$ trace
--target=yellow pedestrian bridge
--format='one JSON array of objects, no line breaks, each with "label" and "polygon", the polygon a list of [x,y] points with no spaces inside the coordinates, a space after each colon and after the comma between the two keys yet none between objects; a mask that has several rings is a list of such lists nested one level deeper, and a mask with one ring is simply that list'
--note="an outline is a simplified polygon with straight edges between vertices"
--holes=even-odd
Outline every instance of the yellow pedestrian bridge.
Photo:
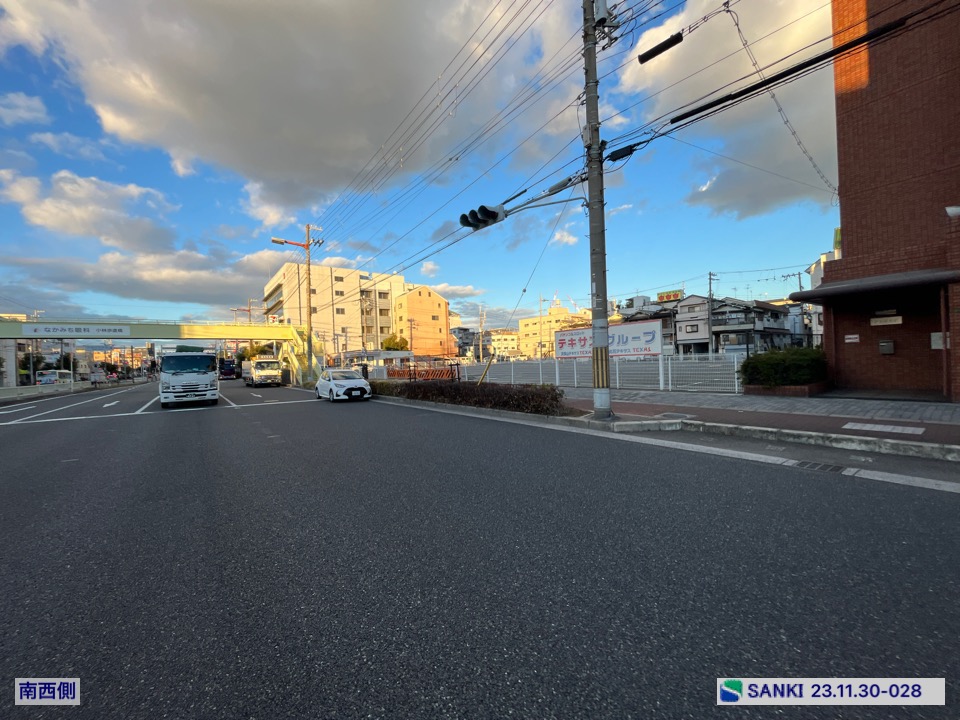
[{"label": "yellow pedestrian bridge", "polygon": [[21,321],[0,317],[0,338],[67,339],[168,340],[190,339],[258,341],[293,341],[304,332],[301,327],[276,323],[172,322],[150,320],[106,321],[42,319]]}]

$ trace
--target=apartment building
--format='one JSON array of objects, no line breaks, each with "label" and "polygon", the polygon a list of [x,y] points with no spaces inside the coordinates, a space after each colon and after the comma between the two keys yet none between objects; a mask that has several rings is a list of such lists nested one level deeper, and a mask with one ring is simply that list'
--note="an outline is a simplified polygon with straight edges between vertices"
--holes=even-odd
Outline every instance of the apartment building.
[{"label": "apartment building", "polygon": [[380,349],[382,341],[397,330],[394,320],[394,300],[415,285],[405,283],[403,276],[321,265],[311,265],[311,288],[307,291],[305,266],[297,263],[285,263],[264,286],[264,316],[277,316],[278,322],[305,326],[308,311],[313,314],[311,320],[316,340],[321,343],[322,349],[314,350],[331,358],[347,351]]},{"label": "apartment building", "polygon": [[556,299],[548,309],[547,313],[519,320],[518,343],[518,349],[521,356],[533,359],[553,357],[554,353],[554,336],[555,332],[577,326],[590,325],[592,318],[589,310],[582,310],[573,314]]},{"label": "apartment building", "polygon": [[396,319],[396,331],[399,336],[407,339],[409,348],[414,354],[414,358],[443,358],[456,357],[458,353],[458,342],[456,337],[451,334],[449,304],[440,294],[425,285],[418,285],[397,296],[394,303],[394,315]]},{"label": "apartment building", "polygon": [[519,331],[508,328],[490,329],[485,332],[484,344],[489,345],[494,355],[498,360],[509,359],[517,359],[521,354],[519,348]]}]

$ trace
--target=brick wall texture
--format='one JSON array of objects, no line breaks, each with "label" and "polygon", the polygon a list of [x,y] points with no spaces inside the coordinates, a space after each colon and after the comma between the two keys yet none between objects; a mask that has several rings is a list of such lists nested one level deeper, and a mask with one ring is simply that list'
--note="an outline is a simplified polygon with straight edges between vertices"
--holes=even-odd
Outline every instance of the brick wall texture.
[{"label": "brick wall texture", "polygon": [[[835,62],[836,107],[843,259],[826,264],[824,283],[923,269],[960,269],[960,220],[948,218],[944,207],[960,205],[960,12],[954,11],[923,22],[940,10],[950,10],[957,3],[944,3],[910,21],[906,30]],[[847,296],[832,302],[825,313],[825,344],[837,387],[909,389],[941,391],[949,398],[960,402],[960,282],[943,288],[945,303],[938,285]],[[840,42],[926,7],[930,0],[833,0],[834,42]],[[947,353],[932,348],[931,333],[938,333],[946,323],[954,345]],[[901,325],[873,326],[869,320],[890,309],[904,319]],[[880,340],[894,341],[894,355],[880,355]],[[859,342],[845,342],[852,335],[859,335]]]}]

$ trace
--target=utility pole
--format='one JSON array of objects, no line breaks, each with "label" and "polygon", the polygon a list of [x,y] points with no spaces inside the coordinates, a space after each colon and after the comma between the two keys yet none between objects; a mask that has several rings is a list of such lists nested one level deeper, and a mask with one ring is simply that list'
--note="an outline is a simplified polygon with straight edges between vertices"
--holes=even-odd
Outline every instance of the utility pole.
[{"label": "utility pole", "polygon": [[785,281],[792,277],[796,277],[798,281],[798,290],[803,291],[802,278],[803,273],[798,271],[794,273],[788,274],[782,276],[782,280]]},{"label": "utility pole", "polygon": [[306,226],[305,247],[306,271],[307,299],[307,353],[308,375],[311,380],[313,376],[313,356],[312,333],[312,316],[313,312],[312,297],[311,272],[311,259],[310,255],[312,242],[310,232],[311,226],[308,222]]},{"label": "utility pole", "polygon": [[[36,384],[36,381],[34,367],[34,357],[36,345],[36,340],[31,337],[30,350],[30,377],[32,385]],[[34,309],[33,316],[34,322],[38,321],[40,315],[46,311]]]},{"label": "utility pole", "polygon": [[478,339],[478,356],[479,362],[483,362],[483,331],[485,320],[485,312],[481,303],[480,310],[480,329]]},{"label": "utility pole", "polygon": [[593,419],[606,420],[612,419],[609,379],[610,372],[609,353],[604,201],[604,192],[602,162],[603,145],[600,138],[599,101],[596,53],[597,31],[594,8],[594,0],[583,0],[583,30],[585,81],[585,97],[587,126],[584,130],[584,140],[588,155],[587,174],[590,241],[591,297],[593,346],[592,352],[594,399]]},{"label": "utility pole", "polygon": [[[413,354],[413,334],[415,325],[415,321],[413,317],[408,318],[409,328],[409,349]],[[412,357],[415,359],[415,356]]]},{"label": "utility pole", "polygon": [[713,288],[712,286],[714,279],[718,279],[717,275],[711,271],[708,275],[709,279],[708,284],[709,288],[708,297],[708,338],[709,356],[712,358],[714,350],[713,325],[713,310],[714,306],[713,297]]},{"label": "utility pole", "polygon": [[538,348],[538,360],[542,361],[543,357],[543,328],[542,324],[543,320],[542,315],[542,305],[543,299],[542,294],[539,295],[538,318],[539,339]]}]

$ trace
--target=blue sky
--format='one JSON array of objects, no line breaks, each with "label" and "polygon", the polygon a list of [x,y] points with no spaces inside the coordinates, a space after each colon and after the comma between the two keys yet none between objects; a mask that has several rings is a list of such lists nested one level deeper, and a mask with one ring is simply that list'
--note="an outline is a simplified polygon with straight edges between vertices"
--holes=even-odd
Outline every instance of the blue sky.
[{"label": "blue sky", "polygon": [[[514,205],[585,167],[579,129],[584,121],[579,0],[423,0],[419,2],[296,0],[215,2],[211,0],[122,0],[73,4],[52,0],[0,0],[0,312],[27,313],[42,309],[46,318],[226,319],[263,293],[263,284],[282,262],[303,257],[269,242],[272,235],[302,242],[305,222],[320,226],[313,262],[403,274],[408,281],[433,285],[472,326],[482,304],[490,327],[537,313],[539,297],[589,305],[588,221],[580,201],[519,212],[494,227],[472,234],[458,227],[459,213],[527,191]],[[606,164],[608,287],[611,299],[682,287],[689,293],[706,293],[708,272],[717,272],[716,293],[775,300],[798,288],[795,276],[830,247],[839,216],[836,197],[798,146],[769,96],[761,96],[669,136],[655,139],[626,162]],[[602,136],[613,148],[688,104],[757,80],[733,19],[767,75],[830,47],[830,3],[816,0],[740,0],[719,14],[720,2],[640,0],[616,5],[616,42],[599,53]],[[777,97],[810,156],[832,185],[837,183],[832,73],[829,67],[777,90]],[[643,67],[635,60],[638,53],[683,29],[684,42]],[[549,200],[585,195],[580,185]]]}]

